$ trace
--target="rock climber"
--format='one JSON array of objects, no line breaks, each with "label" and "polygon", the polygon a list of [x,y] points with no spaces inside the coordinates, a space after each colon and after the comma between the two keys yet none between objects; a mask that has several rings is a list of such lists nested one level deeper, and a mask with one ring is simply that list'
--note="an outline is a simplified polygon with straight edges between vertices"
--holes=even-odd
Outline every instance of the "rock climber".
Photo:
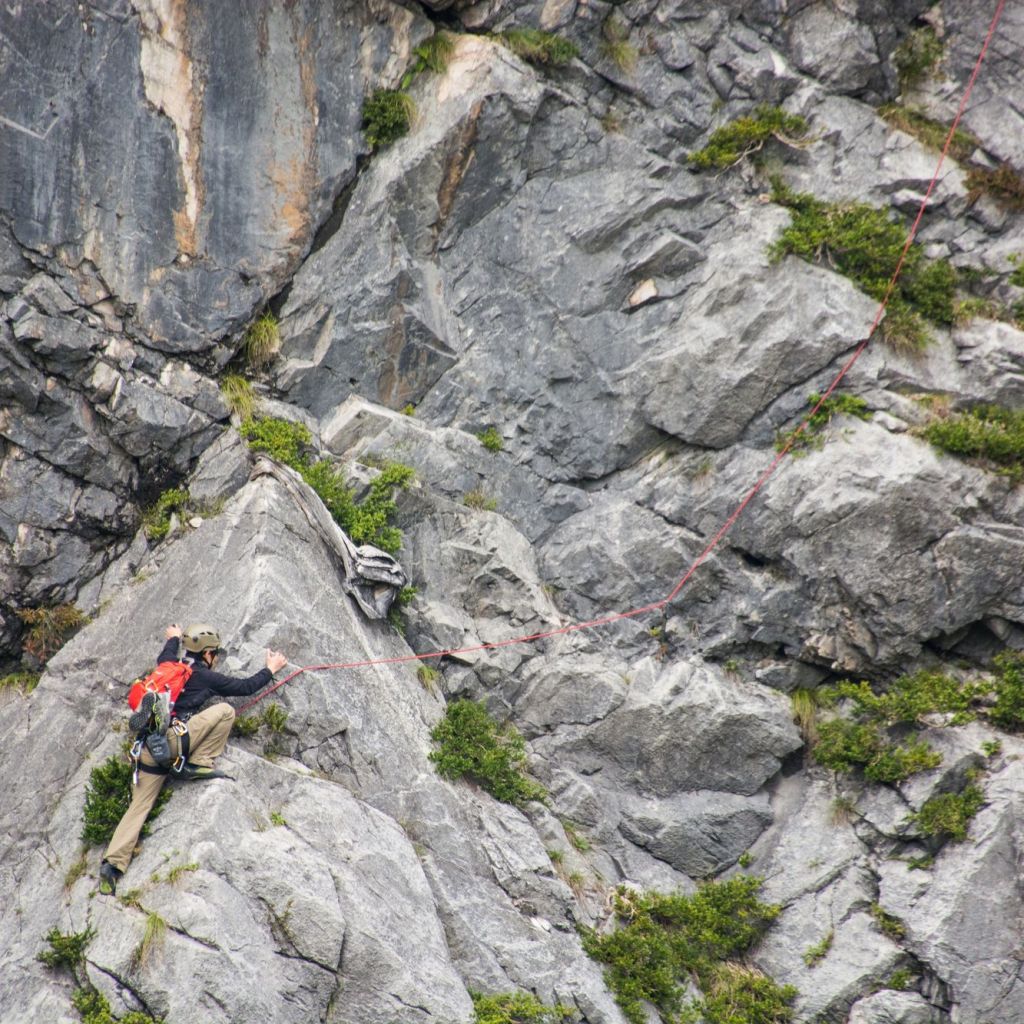
[{"label": "rock climber", "polygon": [[[206,624],[191,625],[183,632],[179,624],[172,624],[165,630],[165,643],[156,664],[179,661],[179,645],[183,643],[186,653],[182,661],[191,668],[191,673],[173,705],[173,721],[161,723],[171,754],[180,764],[173,777],[189,780],[202,780],[227,777],[213,768],[213,761],[224,751],[236,712],[229,703],[219,702],[200,710],[212,696],[230,697],[251,695],[266,686],[288,662],[284,654],[267,649],[265,668],[246,678],[231,677],[213,670],[222,651],[219,634]],[[160,766],[144,746],[138,753],[132,788],[131,802],[111,838],[100,867],[99,892],[105,895],[115,895],[117,883],[130,862],[142,827],[172,769]],[[151,719],[157,695],[148,692],[130,721],[131,729],[138,731]]]}]

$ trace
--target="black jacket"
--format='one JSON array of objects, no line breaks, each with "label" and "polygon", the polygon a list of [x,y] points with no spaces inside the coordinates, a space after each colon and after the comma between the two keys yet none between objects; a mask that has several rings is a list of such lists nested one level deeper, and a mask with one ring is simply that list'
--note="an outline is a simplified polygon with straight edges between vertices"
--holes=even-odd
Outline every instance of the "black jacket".
[{"label": "black jacket", "polygon": [[172,636],[165,644],[157,660],[158,664],[183,660],[192,667],[192,673],[174,706],[175,716],[185,719],[200,710],[205,703],[213,697],[236,697],[254,694],[272,681],[274,675],[267,667],[246,678],[238,678],[225,675],[212,670],[203,662],[188,655],[183,659],[178,658],[180,639]]}]

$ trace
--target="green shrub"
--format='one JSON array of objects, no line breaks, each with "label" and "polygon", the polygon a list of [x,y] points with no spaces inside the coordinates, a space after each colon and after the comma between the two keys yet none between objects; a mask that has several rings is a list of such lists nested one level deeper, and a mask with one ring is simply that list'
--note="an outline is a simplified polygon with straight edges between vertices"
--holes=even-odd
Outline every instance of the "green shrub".
[{"label": "green shrub", "polygon": [[989,713],[990,720],[998,727],[1010,731],[1016,731],[1024,727],[1024,652],[1006,650],[995,658],[996,676],[994,685],[996,700]]},{"label": "green shrub", "polygon": [[492,425],[476,435],[481,444],[489,451],[496,453],[503,450],[503,440],[501,436]]},{"label": "green shrub", "polygon": [[808,124],[802,116],[786,114],[780,107],[762,104],[754,109],[752,115],[741,117],[714,131],[705,147],[689,155],[689,162],[699,169],[730,167],[750,155],[762,149],[767,142],[776,139],[789,143],[806,135]]},{"label": "green shrub", "polygon": [[561,1024],[575,1019],[576,1015],[572,1008],[558,1004],[552,1007],[544,1006],[534,995],[524,992],[515,992],[487,995],[470,991],[474,1007],[474,1024]]},{"label": "green shrub", "polygon": [[968,785],[960,794],[948,793],[930,798],[916,814],[911,815],[909,821],[914,824],[923,835],[952,840],[956,842],[966,840],[969,821],[983,805],[985,799],[980,789],[974,785]]},{"label": "green shrub", "polygon": [[278,319],[272,312],[266,311],[255,320],[246,331],[243,347],[244,356],[249,366],[259,368],[271,362],[280,348],[280,332]]},{"label": "green shrub", "polygon": [[941,756],[922,741],[912,740],[902,746],[890,743],[885,736],[879,724],[875,722],[857,723],[838,718],[818,724],[818,739],[813,751],[815,761],[837,772],[849,772],[860,768],[867,779],[874,782],[891,783],[900,781],[917,772],[933,768],[941,763]]},{"label": "green shrub", "polygon": [[17,672],[0,677],[0,691],[7,689],[15,689],[20,691],[23,695],[27,695],[33,691],[38,684],[41,677],[39,673],[25,672]]},{"label": "green shrub", "polygon": [[239,430],[252,450],[262,452],[296,470],[321,499],[332,516],[356,544],[372,544],[389,553],[395,554],[401,546],[402,535],[400,530],[390,525],[390,520],[397,510],[393,492],[407,487],[414,476],[413,468],[397,463],[387,463],[371,483],[367,497],[357,504],[342,472],[326,458],[313,462],[308,450],[311,443],[311,434],[304,425],[267,417],[244,421]]},{"label": "green shrub", "polygon": [[991,690],[991,685],[985,682],[965,682],[944,673],[925,670],[899,677],[883,693],[875,693],[867,682],[844,681],[824,691],[830,700],[843,699],[852,701],[856,714],[887,725],[904,724],[922,724],[925,716],[936,713],[952,714],[952,724],[958,725],[973,720],[974,716],[970,709],[979,698]]},{"label": "green shrub", "polygon": [[802,431],[798,428],[778,435],[775,442],[776,450],[781,452],[788,447],[791,451],[798,452],[813,448],[820,448],[823,442],[821,432],[836,416],[845,415],[867,421],[873,416],[865,400],[856,396],[836,392],[823,401],[819,393],[813,393],[808,396],[807,403],[813,408],[820,405],[807,420]]},{"label": "green shrub", "polygon": [[[644,1024],[644,1001],[652,1003],[665,1021],[674,1021],[683,1010],[684,982],[692,976],[700,985],[706,997],[693,1008],[704,1015],[707,1024],[777,1024],[792,1018],[787,1004],[796,994],[792,988],[779,989],[772,980],[727,963],[740,957],[752,947],[779,913],[779,907],[757,901],[761,879],[740,875],[727,880],[703,885],[693,895],[650,893],[640,894],[621,887],[614,897],[613,907],[621,926],[602,936],[590,929],[582,929],[583,949],[606,966],[605,979],[631,1024]],[[757,1016],[737,1017],[736,1013],[753,1014]]]},{"label": "green shrub", "polygon": [[362,127],[368,144],[374,149],[390,144],[407,133],[416,114],[416,105],[408,94],[401,90],[379,89],[364,101],[362,113]]},{"label": "green shrub", "polygon": [[886,988],[898,991],[903,991],[908,988],[912,976],[909,969],[902,968],[893,972],[885,986]]},{"label": "green shrub", "polygon": [[241,375],[235,374],[229,374],[224,377],[220,384],[221,394],[230,411],[244,421],[252,418],[256,405],[256,398],[251,383]]},{"label": "green shrub", "polygon": [[389,525],[389,520],[398,509],[393,496],[396,491],[407,488],[415,475],[412,467],[399,463],[388,463],[371,483],[369,493],[361,503],[353,506],[351,519],[342,525],[356,544],[370,543],[392,554],[400,549],[402,535],[400,530]]},{"label": "green shrub", "polygon": [[954,323],[958,325],[964,325],[975,319],[998,320],[1004,318],[1004,309],[994,300],[977,297],[970,297],[957,302],[954,307]]},{"label": "green shrub", "polygon": [[832,945],[834,937],[834,930],[830,929],[822,939],[817,943],[808,948],[803,955],[803,960],[808,967],[814,967],[825,957]]},{"label": "green shrub", "polygon": [[283,733],[288,717],[288,712],[282,708],[280,704],[273,703],[266,706],[261,715],[262,723],[267,726],[268,730],[274,733]]},{"label": "green shrub", "polygon": [[943,47],[932,27],[926,26],[912,31],[894,51],[892,56],[899,78],[901,89],[907,90],[920,83],[932,70],[943,55]]},{"label": "green shrub", "polygon": [[1015,410],[996,405],[982,405],[966,411],[933,420],[920,430],[921,436],[943,451],[962,457],[980,459],[1017,481],[1024,473],[1024,409]]},{"label": "green shrub", "polygon": [[518,28],[504,31],[493,37],[525,61],[540,66],[563,66],[578,56],[578,49],[574,43],[555,34],[530,28]]},{"label": "green shrub", "polygon": [[440,747],[428,755],[435,764],[440,775],[449,779],[469,778],[477,782],[496,799],[519,806],[531,800],[543,800],[547,794],[544,788],[526,775],[525,742],[511,722],[501,727],[491,718],[483,704],[470,700],[459,700],[448,705],[445,716],[432,731],[431,737]]},{"label": "green shrub", "polygon": [[148,539],[159,541],[166,537],[170,529],[172,515],[186,512],[189,502],[189,495],[186,489],[170,489],[162,492],[156,502],[143,512],[143,529]]},{"label": "green shrub", "polygon": [[37,659],[40,663],[44,663],[63,646],[84,625],[89,621],[87,616],[72,604],[66,603],[50,607],[24,608],[17,611],[18,617],[28,628],[23,640],[23,650]]},{"label": "green shrub", "polygon": [[887,936],[895,941],[901,941],[906,935],[906,927],[899,918],[889,913],[879,904],[871,904],[870,913],[880,930]]},{"label": "green shrub", "polygon": [[[901,222],[891,220],[887,211],[862,203],[825,203],[806,193],[795,193],[775,176],[772,199],[793,211],[792,222],[768,249],[773,260],[791,253],[811,263],[823,263],[849,278],[871,297],[881,300],[885,295],[906,243],[907,231]],[[927,337],[923,321],[949,325],[953,320],[953,304],[956,273],[948,260],[928,260],[919,244],[913,243],[907,251],[899,278],[888,301],[886,322],[893,321],[894,337],[905,345],[918,344],[922,333]]]},{"label": "green shrub", "polygon": [[84,951],[96,932],[90,927],[80,933],[63,933],[55,926],[44,937],[50,948],[39,953],[36,959],[52,969],[65,968],[74,973],[84,961]]},{"label": "green shrub", "polygon": [[82,1024],[163,1024],[162,1019],[154,1018],[140,1011],[132,1011],[118,1018],[113,1017],[108,1000],[100,993],[91,987],[78,989],[72,996],[72,1003],[81,1016]]},{"label": "green shrub", "polygon": [[240,427],[240,434],[247,442],[251,450],[264,453],[276,460],[300,472],[310,464],[307,452],[312,440],[309,429],[303,424],[270,417],[261,417],[256,419],[246,419]]},{"label": "green shrub", "polygon": [[[92,769],[86,791],[81,840],[88,845],[107,845],[131,800],[132,770],[130,762],[123,756],[114,755]],[[171,796],[171,788],[166,786],[161,791],[140,834],[144,837],[150,833],[149,825],[159,814]]]}]

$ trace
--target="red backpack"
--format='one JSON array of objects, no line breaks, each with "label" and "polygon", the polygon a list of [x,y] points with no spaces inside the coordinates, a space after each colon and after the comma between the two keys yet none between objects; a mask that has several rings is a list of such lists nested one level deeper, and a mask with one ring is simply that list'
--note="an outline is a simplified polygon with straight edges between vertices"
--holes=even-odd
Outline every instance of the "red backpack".
[{"label": "red backpack", "polygon": [[153,692],[158,694],[167,693],[169,705],[172,710],[177,699],[192,674],[192,667],[182,662],[162,662],[150,674],[137,680],[131,684],[128,696],[128,704],[133,711],[137,710],[146,692]]}]

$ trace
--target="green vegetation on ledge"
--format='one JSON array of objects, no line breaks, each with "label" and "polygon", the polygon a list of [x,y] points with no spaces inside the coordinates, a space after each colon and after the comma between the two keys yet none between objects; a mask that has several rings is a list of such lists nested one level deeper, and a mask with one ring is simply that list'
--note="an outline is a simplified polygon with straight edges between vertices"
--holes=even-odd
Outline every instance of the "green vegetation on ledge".
[{"label": "green vegetation on ledge", "polygon": [[927,800],[919,812],[911,816],[910,820],[923,835],[958,842],[966,839],[970,820],[984,804],[983,794],[977,786],[970,784],[961,792],[941,794]]},{"label": "green vegetation on ledge", "polygon": [[[797,992],[741,964],[738,960],[754,946],[778,914],[780,907],[759,902],[760,878],[742,875],[701,886],[694,895],[635,892],[621,887],[614,897],[613,908],[621,927],[603,935],[584,927],[581,940],[587,953],[606,966],[605,978],[630,1024],[645,1024],[644,1001],[653,1004],[666,1024],[698,1014],[709,1024],[783,1024],[793,1019],[790,1005]],[[703,993],[703,998],[684,1010],[684,984],[695,979]]]},{"label": "green vegetation on ledge", "polygon": [[1016,410],[992,404],[979,406],[966,411],[934,419],[919,431],[922,436],[941,450],[960,457],[978,459],[1015,480],[1024,478],[1024,410]]},{"label": "green vegetation on ledge", "polygon": [[78,986],[71,996],[72,1004],[79,1015],[83,1024],[162,1024],[161,1020],[139,1011],[132,1011],[118,1018],[114,1017],[107,999],[91,983],[85,970],[85,948],[96,933],[90,928],[80,933],[64,934],[54,927],[44,938],[51,948],[40,953],[36,958],[52,969],[67,969]]},{"label": "green vegetation on ledge", "polygon": [[542,66],[563,66],[578,56],[578,49],[574,43],[555,34],[531,28],[516,28],[503,31],[491,37],[495,40],[505,46],[522,59],[532,64]]},{"label": "green vegetation on ledge", "polygon": [[562,1024],[576,1019],[576,1014],[572,1008],[559,1004],[552,1007],[545,1006],[532,994],[525,992],[512,992],[488,995],[470,991],[474,1007],[474,1024]]},{"label": "green vegetation on ledge", "polygon": [[810,449],[820,449],[824,443],[822,432],[836,416],[843,415],[869,421],[872,415],[865,400],[859,397],[843,393],[834,393],[822,401],[820,393],[813,393],[808,396],[807,403],[815,411],[808,417],[802,431],[799,426],[791,431],[778,434],[775,443],[776,450],[780,452],[787,448],[797,454]]},{"label": "green vegetation on ledge", "polygon": [[526,775],[525,743],[521,735],[510,722],[500,727],[490,716],[483,704],[470,700],[460,700],[447,705],[445,717],[433,729],[431,737],[440,747],[429,755],[441,776],[450,779],[471,778],[498,800],[517,805],[533,800],[543,800],[547,796],[544,787]]},{"label": "green vegetation on ledge", "polygon": [[[120,820],[128,808],[131,796],[132,768],[126,756],[122,754],[109,757],[101,764],[92,769],[86,791],[81,840],[88,845],[104,846],[108,844]],[[161,791],[140,834],[144,837],[149,834],[150,824],[160,813],[172,794],[172,788],[166,785]]]},{"label": "green vegetation on ledge", "polygon": [[910,32],[898,47],[893,51],[892,59],[898,73],[901,89],[906,90],[912,88],[921,82],[935,67],[943,55],[943,46],[932,26],[924,26]]},{"label": "green vegetation on ledge", "polygon": [[367,543],[393,554],[400,549],[402,537],[401,531],[390,523],[397,509],[393,492],[407,487],[414,474],[413,468],[397,463],[386,463],[370,485],[369,492],[362,502],[356,504],[353,491],[346,483],[343,473],[328,459],[313,461],[307,450],[311,440],[310,432],[304,425],[273,418],[246,420],[239,430],[252,450],[262,452],[297,471],[303,479],[318,495],[335,520],[357,544]]},{"label": "green vegetation on ledge", "polygon": [[788,114],[777,106],[762,104],[756,107],[751,115],[741,117],[715,130],[704,148],[689,155],[689,162],[699,169],[727,168],[762,149],[772,138],[792,147],[807,134],[807,120],[801,116]]},{"label": "green vegetation on ledge", "polygon": [[[790,253],[812,263],[824,264],[849,278],[869,296],[882,300],[905,247],[907,231],[901,222],[892,220],[887,212],[863,203],[826,203],[809,194],[793,192],[779,177],[773,177],[772,199],[793,211],[793,220],[768,252],[775,261]],[[925,322],[947,325],[953,322],[956,272],[947,260],[928,260],[922,247],[914,242],[907,251],[900,275],[888,301],[886,317],[882,325],[883,336],[894,347],[906,350],[920,350],[931,340]]]}]

